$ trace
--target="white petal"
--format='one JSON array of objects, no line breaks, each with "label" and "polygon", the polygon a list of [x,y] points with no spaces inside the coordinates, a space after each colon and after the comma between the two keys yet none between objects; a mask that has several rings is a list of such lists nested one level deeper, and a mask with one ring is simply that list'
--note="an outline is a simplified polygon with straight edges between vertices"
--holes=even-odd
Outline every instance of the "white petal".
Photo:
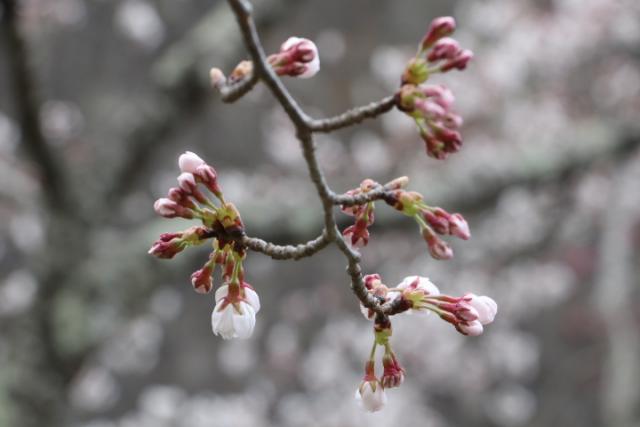
[{"label": "white petal", "polygon": [[251,305],[255,312],[255,313],[259,312],[259,311],[261,307],[259,297],[257,293],[252,289],[247,287],[244,288],[245,295],[247,302]]},{"label": "white petal", "polygon": [[235,332],[234,338],[235,337],[242,339],[247,339],[252,335],[255,324],[255,312],[249,304],[241,302],[240,306],[242,310],[242,314],[238,313],[234,311],[233,320],[233,324]]},{"label": "white petal", "polygon": [[304,39],[297,37],[290,37],[282,44],[280,49],[281,51],[285,51],[287,50],[298,43]]},{"label": "white petal", "polygon": [[224,309],[218,311],[219,305],[216,305],[213,311],[212,316],[212,329],[214,334],[222,336],[223,339],[228,339],[233,338],[235,334],[233,322],[233,308],[231,305],[227,305]]},{"label": "white petal", "polygon": [[179,158],[178,162],[180,170],[183,172],[195,173],[197,167],[203,164],[205,164],[204,160],[194,153],[189,151],[184,152]]},{"label": "white petal", "polygon": [[467,325],[460,325],[460,329],[470,336],[478,336],[482,334],[483,332],[483,327],[481,322],[477,320],[471,322]]},{"label": "white petal", "polygon": [[228,285],[223,285],[218,288],[215,293],[215,300],[217,304],[220,300],[228,295]]},{"label": "white petal", "polygon": [[310,62],[306,64],[306,69],[303,73],[296,77],[301,78],[310,78],[312,77],[319,72],[320,68],[320,62],[318,54],[316,53],[314,59]]},{"label": "white petal", "polygon": [[360,396],[359,403],[366,411],[371,412],[376,412],[383,408],[387,401],[386,393],[384,392],[384,388],[378,383],[374,392],[370,382],[367,382],[357,390],[356,399],[359,394]]}]

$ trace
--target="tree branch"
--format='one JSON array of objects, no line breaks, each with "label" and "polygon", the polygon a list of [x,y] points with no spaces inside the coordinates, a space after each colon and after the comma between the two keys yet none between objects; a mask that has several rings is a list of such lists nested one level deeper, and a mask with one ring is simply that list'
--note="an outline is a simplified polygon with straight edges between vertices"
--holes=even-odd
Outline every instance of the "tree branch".
[{"label": "tree branch", "polygon": [[10,74],[12,81],[13,92],[23,142],[28,155],[33,159],[41,173],[40,178],[47,202],[55,211],[68,211],[72,210],[65,172],[65,168],[58,157],[51,150],[42,131],[39,110],[40,103],[38,99],[34,73],[29,63],[28,46],[21,32],[18,14],[18,2],[14,0],[0,0],[3,9],[2,18],[2,31],[6,40],[10,62]]},{"label": "tree branch", "polygon": [[[365,307],[369,308],[380,314],[391,314],[395,308],[392,304],[381,305],[379,301],[369,293],[364,285],[361,271],[359,254],[348,247],[344,239],[337,228],[333,208],[338,197],[330,188],[320,167],[315,152],[315,144],[312,133],[314,123],[325,123],[325,121],[314,121],[302,110],[276,75],[268,63],[253,20],[251,15],[253,6],[245,0],[227,0],[235,15],[242,33],[245,44],[253,62],[254,74],[265,83],[295,126],[297,137],[300,141],[311,179],[322,202],[324,214],[324,226],[323,235],[328,242],[334,242],[347,259],[348,263],[347,271],[351,279],[351,286],[353,291]],[[328,120],[327,128],[346,126],[350,120],[356,123],[373,114],[380,114],[391,109],[391,101],[385,99],[381,107],[364,107],[361,113],[351,111],[337,118]],[[338,200],[348,203],[355,203],[357,199],[343,196]]]},{"label": "tree branch", "polygon": [[310,129],[314,132],[323,132],[327,133],[342,128],[354,125],[359,123],[366,119],[374,118],[391,110],[395,105],[395,96],[387,96],[381,100],[364,106],[353,108],[342,114],[331,118],[311,120],[308,124]]}]

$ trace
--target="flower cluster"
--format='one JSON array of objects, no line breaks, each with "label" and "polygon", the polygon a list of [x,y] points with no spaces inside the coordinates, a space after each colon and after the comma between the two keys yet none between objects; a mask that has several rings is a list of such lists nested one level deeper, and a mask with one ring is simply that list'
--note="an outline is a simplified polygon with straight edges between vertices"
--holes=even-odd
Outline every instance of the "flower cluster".
[{"label": "flower cluster", "polygon": [[[158,199],[154,205],[155,212],[166,218],[199,219],[201,224],[180,232],[163,233],[148,252],[159,258],[170,259],[189,246],[201,245],[211,238],[212,248],[209,258],[202,268],[191,274],[191,282],[195,291],[201,294],[208,294],[213,288],[213,274],[217,265],[221,267],[223,284],[215,292],[215,306],[211,318],[213,333],[226,339],[233,338],[247,338],[252,334],[255,324],[255,317],[260,308],[259,298],[253,287],[244,281],[243,261],[246,256],[246,250],[235,240],[244,234],[244,226],[239,213],[233,204],[225,201],[222,191],[218,183],[216,170],[194,153],[186,152],[179,157],[178,163],[181,173],[177,178],[178,186],[170,189],[167,197]],[[208,190],[219,201],[217,206],[204,192]]]},{"label": "flower cluster", "polygon": [[437,235],[450,235],[467,241],[471,237],[468,224],[462,215],[458,213],[451,214],[442,208],[429,206],[423,200],[423,196],[419,193],[412,191],[396,190],[389,193],[385,199],[387,203],[407,216],[412,217],[418,223],[423,238],[427,244],[431,255],[434,259],[441,260],[447,260],[453,258],[453,249],[444,241]]},{"label": "flower cluster", "polygon": [[[489,297],[469,293],[461,297],[442,295],[437,287],[426,277],[414,276],[407,277],[394,288],[390,288],[383,283],[379,274],[371,274],[364,277],[364,282],[368,292],[382,303],[392,303],[395,308],[395,314],[406,313],[428,314],[433,311],[444,320],[450,323],[463,335],[476,336],[482,334],[485,325],[492,323],[497,313],[497,303]],[[386,389],[400,386],[404,382],[405,372],[391,346],[389,340],[392,334],[391,322],[388,316],[381,315],[361,304],[361,310],[367,319],[374,320],[374,341],[370,356],[365,365],[365,375],[356,392],[356,399],[362,408],[370,412],[377,412],[387,403]],[[382,358],[383,374],[379,379],[375,374],[375,362],[376,350],[379,345],[385,349]]]},{"label": "flower cluster", "polygon": [[401,87],[396,96],[396,103],[398,108],[414,119],[421,137],[425,143],[427,154],[431,157],[442,160],[447,158],[449,154],[459,151],[462,145],[462,139],[459,129],[462,124],[462,118],[453,111],[453,103],[455,99],[451,91],[443,85],[429,85],[425,83],[432,74],[446,72],[453,69],[464,70],[473,56],[472,52],[461,48],[456,40],[447,37],[455,31],[455,20],[451,17],[441,17],[433,20],[419,47],[416,56],[409,61],[403,74]]},{"label": "flower cluster", "polygon": [[[361,248],[367,245],[369,241],[369,234],[368,227],[374,224],[375,219],[374,210],[376,204],[372,201],[362,205],[344,206],[341,207],[342,212],[355,218],[355,223],[342,231],[346,243],[353,249]],[[381,186],[371,179],[367,179],[362,182],[358,188],[348,191],[346,194],[350,196],[355,196],[360,194],[364,194]]]},{"label": "flower cluster", "polygon": [[[318,50],[314,42],[308,39],[296,37],[289,37],[281,46],[279,52],[269,55],[267,59],[268,63],[278,75],[283,76],[283,75],[300,78],[311,78],[320,71],[320,62]],[[232,85],[248,78],[253,72],[253,62],[245,60],[239,63],[234,69],[227,79],[224,74],[219,68],[212,68],[210,71],[211,82],[214,87],[219,88],[226,84]]]}]

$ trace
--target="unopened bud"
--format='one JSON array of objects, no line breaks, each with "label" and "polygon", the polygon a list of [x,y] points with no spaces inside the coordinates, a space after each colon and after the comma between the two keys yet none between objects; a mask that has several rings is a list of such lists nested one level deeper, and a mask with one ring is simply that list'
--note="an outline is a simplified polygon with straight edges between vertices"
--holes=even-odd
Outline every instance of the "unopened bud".
[{"label": "unopened bud", "polygon": [[240,62],[232,72],[229,77],[229,82],[234,83],[243,80],[253,73],[253,62],[245,60]]},{"label": "unopened bud", "polygon": [[213,270],[211,266],[207,263],[203,268],[194,272],[191,276],[191,282],[194,289],[197,293],[204,294],[210,292],[213,286],[212,277]]},{"label": "unopened bud", "polygon": [[430,228],[427,227],[422,230],[422,235],[428,246],[430,254],[434,259],[441,260],[448,260],[453,258],[453,251],[450,246],[436,235]]},{"label": "unopened bud", "polygon": [[439,17],[434,19],[431,23],[427,32],[421,43],[421,49],[424,51],[431,47],[438,40],[451,34],[455,31],[456,25],[455,21],[453,17]]},{"label": "unopened bud", "polygon": [[226,80],[226,78],[223,72],[218,68],[211,68],[210,73],[210,79],[211,83],[214,88],[219,88],[225,84]]},{"label": "unopened bud", "polygon": [[390,181],[384,185],[385,188],[391,190],[397,190],[402,189],[407,187],[409,183],[409,178],[406,176],[401,176]]}]

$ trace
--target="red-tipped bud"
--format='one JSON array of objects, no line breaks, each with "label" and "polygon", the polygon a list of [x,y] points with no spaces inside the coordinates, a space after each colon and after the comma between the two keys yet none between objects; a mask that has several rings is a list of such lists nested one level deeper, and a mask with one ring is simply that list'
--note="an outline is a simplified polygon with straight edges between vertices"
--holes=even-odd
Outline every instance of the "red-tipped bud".
[{"label": "red-tipped bud", "polygon": [[197,188],[197,184],[195,176],[192,173],[184,172],[178,176],[177,180],[180,188],[185,194],[189,196],[193,196],[198,202],[203,204],[207,202],[207,200],[203,193]]},{"label": "red-tipped bud", "polygon": [[449,235],[449,222],[447,218],[437,214],[437,212],[433,212],[429,210],[423,210],[423,217],[432,229],[437,233],[443,235]]},{"label": "red-tipped bud", "polygon": [[185,247],[181,239],[177,238],[163,241],[161,235],[161,239],[155,242],[149,250],[148,253],[159,258],[164,259],[169,259],[173,258],[176,254],[182,251]]},{"label": "red-tipped bud", "polygon": [[267,59],[278,75],[284,75],[301,78],[309,78],[314,76],[320,69],[320,64],[318,50],[315,44],[311,40],[295,37],[291,37],[281,45],[280,52],[269,56]]},{"label": "red-tipped bud", "polygon": [[468,50],[462,50],[456,57],[449,60],[444,63],[440,68],[441,72],[445,72],[455,68],[455,69],[462,70],[466,69],[467,65],[473,57],[472,51]]},{"label": "red-tipped bud", "polygon": [[180,217],[188,219],[192,219],[194,217],[194,213],[189,209],[182,206],[174,201],[167,198],[159,198],[154,204],[154,209],[156,213],[166,218],[171,218]]},{"label": "red-tipped bud", "polygon": [[422,233],[423,237],[427,244],[431,255],[434,259],[441,260],[448,260],[453,258],[453,251],[450,246],[436,235],[429,227],[423,229]]},{"label": "red-tipped bud", "polygon": [[197,181],[205,185],[207,189],[220,198],[221,190],[217,181],[217,173],[215,169],[211,166],[207,164],[204,164],[197,167],[194,173],[194,175]]},{"label": "red-tipped bud", "polygon": [[456,25],[455,21],[453,17],[439,17],[434,19],[431,23],[427,32],[421,43],[421,48],[423,51],[428,49],[438,40],[451,34],[455,31]]},{"label": "red-tipped bud", "polygon": [[459,43],[455,40],[451,38],[446,37],[438,40],[431,50],[427,56],[428,61],[435,62],[441,60],[453,60],[460,54],[461,50]]},{"label": "red-tipped bud", "polygon": [[204,294],[210,292],[213,286],[212,278],[213,268],[207,263],[203,268],[194,272],[191,276],[191,281],[193,288],[197,293]]},{"label": "red-tipped bud", "polygon": [[449,222],[449,233],[454,236],[455,236],[464,240],[468,240],[471,236],[470,230],[467,222],[462,215],[458,213],[453,213],[455,214],[450,215]]},{"label": "red-tipped bud", "polygon": [[383,357],[383,365],[384,371],[382,376],[381,381],[384,387],[387,388],[399,387],[403,383],[405,376],[405,371],[398,361],[394,354],[386,354]]}]

